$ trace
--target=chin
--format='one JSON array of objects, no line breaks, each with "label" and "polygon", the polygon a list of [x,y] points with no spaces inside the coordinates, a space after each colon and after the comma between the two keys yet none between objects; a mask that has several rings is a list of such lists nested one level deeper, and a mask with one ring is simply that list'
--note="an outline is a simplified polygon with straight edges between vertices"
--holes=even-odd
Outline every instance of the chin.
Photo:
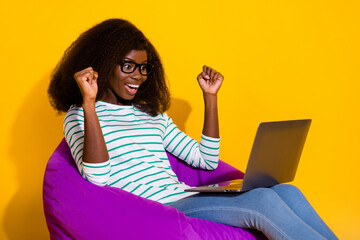
[{"label": "chin", "polygon": [[125,100],[130,101],[134,99],[135,97],[135,95],[131,96],[126,96],[122,98]]}]

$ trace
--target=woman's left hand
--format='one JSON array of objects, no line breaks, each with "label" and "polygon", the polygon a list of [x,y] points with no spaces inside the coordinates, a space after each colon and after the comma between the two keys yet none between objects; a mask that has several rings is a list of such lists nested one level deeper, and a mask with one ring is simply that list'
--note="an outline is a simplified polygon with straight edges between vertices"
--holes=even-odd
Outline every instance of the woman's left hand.
[{"label": "woman's left hand", "polygon": [[219,90],[224,79],[223,75],[216,71],[210,67],[209,67],[205,65],[203,67],[203,71],[198,75],[197,79],[200,86],[204,94],[209,94],[216,95]]}]

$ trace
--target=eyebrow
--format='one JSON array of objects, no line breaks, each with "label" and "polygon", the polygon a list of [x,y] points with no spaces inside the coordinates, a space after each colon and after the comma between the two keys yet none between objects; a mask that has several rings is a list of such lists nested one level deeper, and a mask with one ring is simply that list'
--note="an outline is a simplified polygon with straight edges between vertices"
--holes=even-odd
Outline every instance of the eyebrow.
[{"label": "eyebrow", "polygon": [[[136,61],[128,57],[124,57],[126,58],[123,60],[128,60],[136,63]],[[147,63],[147,60],[144,61],[140,63]]]}]

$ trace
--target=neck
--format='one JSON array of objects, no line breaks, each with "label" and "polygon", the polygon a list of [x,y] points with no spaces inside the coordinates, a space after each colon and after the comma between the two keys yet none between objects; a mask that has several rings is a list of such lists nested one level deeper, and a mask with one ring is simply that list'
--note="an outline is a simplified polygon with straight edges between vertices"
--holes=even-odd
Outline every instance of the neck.
[{"label": "neck", "polygon": [[105,93],[101,100],[106,102],[118,105],[132,105],[132,101],[131,100],[127,100],[122,98],[115,93],[115,91],[110,88],[108,88],[108,89]]}]

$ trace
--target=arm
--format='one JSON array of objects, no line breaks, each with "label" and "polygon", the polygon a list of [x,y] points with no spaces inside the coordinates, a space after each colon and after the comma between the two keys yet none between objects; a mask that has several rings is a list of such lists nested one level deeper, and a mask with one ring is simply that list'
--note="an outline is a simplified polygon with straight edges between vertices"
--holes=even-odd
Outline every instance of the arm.
[{"label": "arm", "polygon": [[195,140],[190,137],[176,127],[171,118],[164,114],[166,121],[166,127],[163,140],[164,148],[170,153],[179,158],[183,160],[190,165],[196,168],[204,169],[209,170],[213,170],[217,168],[218,164],[219,145],[220,139],[216,138],[208,137],[202,134],[200,144]]},{"label": "arm", "polygon": [[203,131],[202,133],[208,137],[219,138],[219,128],[218,117],[217,98],[217,94],[220,88],[224,78],[220,73],[209,67],[203,65],[203,71],[198,75],[197,79],[201,88],[203,92],[204,101],[205,105],[205,111]]},{"label": "arm", "polygon": [[79,87],[83,97],[83,102],[82,106],[84,111],[84,141],[83,154],[82,161],[86,163],[101,163],[105,162],[109,160],[109,156],[101,129],[99,121],[95,111],[95,102],[98,88],[97,83],[98,74],[90,67],[85,69],[74,74],[74,77]]},{"label": "arm", "polygon": [[97,86],[96,82],[98,75],[90,67],[74,74],[74,77],[77,82],[83,96],[83,101],[82,108],[72,107],[67,113],[64,120],[64,134],[76,164],[81,175],[90,182],[102,186],[106,185],[109,178],[111,170],[109,158],[104,138],[102,134],[101,127],[95,111],[95,102],[97,91]]},{"label": "arm", "polygon": [[203,169],[213,170],[217,167],[219,158],[219,130],[217,106],[217,93],[223,81],[223,76],[214,70],[204,65],[202,72],[198,75],[197,79],[201,88],[203,91],[205,106],[205,114],[203,132],[200,142],[200,144],[179,130],[169,117],[167,120],[167,125],[164,140],[164,148],[177,157],[184,160],[191,166]]},{"label": "arm", "polygon": [[213,95],[205,94],[204,92],[204,101],[205,107],[204,120],[203,131],[202,133],[207,136],[215,138],[219,138],[219,125],[218,121],[217,100],[217,95]]}]

